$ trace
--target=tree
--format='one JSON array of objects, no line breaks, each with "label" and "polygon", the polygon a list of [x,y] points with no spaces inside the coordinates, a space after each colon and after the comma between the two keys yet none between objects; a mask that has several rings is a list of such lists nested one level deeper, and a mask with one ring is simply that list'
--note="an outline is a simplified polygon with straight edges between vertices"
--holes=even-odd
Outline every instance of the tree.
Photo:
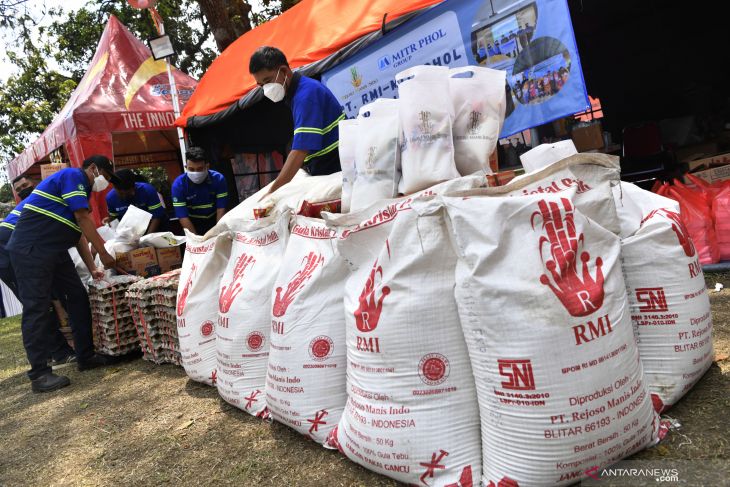
[{"label": "tree", "polygon": [[242,0],[197,0],[201,10],[208,21],[214,38],[219,51],[222,52],[234,41],[243,34],[251,29],[251,21],[249,17],[251,12],[251,6]]},{"label": "tree", "polygon": [[[61,109],[87,69],[109,16],[114,15],[136,35],[142,39],[154,37],[157,33],[148,11],[131,8],[125,0],[88,0],[86,6],[73,12],[64,13],[59,9],[50,9],[45,13],[53,20],[48,27],[37,27],[28,6],[34,3],[27,0],[0,0],[0,28],[13,30],[11,37],[15,39],[7,48],[7,57],[17,68],[17,72],[0,84],[0,164],[4,164],[21,151],[47,126]],[[156,8],[164,19],[166,31],[170,36],[177,55],[171,61],[177,68],[199,79],[218,53],[207,44],[212,36],[219,53],[248,30],[274,17],[301,0],[261,0],[262,12],[255,14],[246,0],[160,0]],[[55,66],[48,64],[49,59],[55,60]]]},{"label": "tree", "polygon": [[0,0],[0,27],[6,28],[8,27],[12,27],[16,24],[16,20],[23,14],[25,13],[25,6],[29,0]]},{"label": "tree", "polygon": [[6,82],[0,84],[0,157],[7,160],[24,149],[33,134],[41,133],[51,121],[54,115],[60,111],[77,85],[77,80],[49,68],[46,62],[49,53],[48,46],[37,46],[27,37],[22,48],[24,56],[12,51],[7,52],[8,59],[19,68],[19,72],[9,77]]}]

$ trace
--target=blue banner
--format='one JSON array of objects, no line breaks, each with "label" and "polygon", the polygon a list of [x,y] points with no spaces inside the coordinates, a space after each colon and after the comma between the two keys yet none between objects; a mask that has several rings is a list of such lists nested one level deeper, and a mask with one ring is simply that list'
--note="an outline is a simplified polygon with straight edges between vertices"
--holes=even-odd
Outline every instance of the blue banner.
[{"label": "blue banner", "polygon": [[429,64],[456,67],[478,65],[506,71],[508,88],[506,117],[501,138],[585,110],[589,104],[568,8],[567,0],[447,0],[403,24],[358,54],[344,61],[322,75],[322,80],[337,97],[349,117],[355,117],[360,107],[380,97],[397,98],[397,86],[394,80],[395,74],[414,65]]}]

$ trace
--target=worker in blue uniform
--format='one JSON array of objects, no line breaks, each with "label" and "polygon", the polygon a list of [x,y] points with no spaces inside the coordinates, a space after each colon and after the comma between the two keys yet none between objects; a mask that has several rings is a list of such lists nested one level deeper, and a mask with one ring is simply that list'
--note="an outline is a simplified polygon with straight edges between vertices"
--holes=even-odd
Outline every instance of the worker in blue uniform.
[{"label": "worker in blue uniform", "polygon": [[198,147],[189,147],[186,152],[186,172],[175,179],[172,186],[172,197],[175,214],[182,227],[198,235],[203,235],[214,226],[222,217],[226,211],[228,196],[227,183],[224,176],[220,173],[210,169],[204,151]]},{"label": "worker in blue uniform", "polygon": [[158,231],[161,225],[166,219],[166,214],[157,191],[151,184],[144,182],[137,182],[134,172],[128,169],[123,169],[115,173],[118,181],[107,195],[106,200],[110,220],[117,219],[121,221],[130,205],[153,214],[146,233],[153,233]]},{"label": "worker in blue uniform", "polygon": [[311,175],[327,175],[340,171],[338,123],[346,118],[341,106],[332,92],[319,81],[306,77],[292,71],[283,52],[274,47],[264,46],[255,51],[249,61],[249,70],[267,98],[276,103],[284,101],[292,111],[294,127],[291,149],[280,173],[272,185],[269,192],[273,192],[290,181],[301,167]]},{"label": "worker in blue uniform", "polygon": [[[35,183],[30,177],[23,175],[13,179],[13,186],[21,201],[4,219],[0,224],[0,280],[18,297],[18,286],[16,277],[10,262],[10,256],[5,247],[11,236],[27,198],[35,188]],[[74,350],[69,345],[62,333],[59,326],[58,317],[54,308],[50,306],[48,310],[49,317],[52,322],[52,329],[48,337],[49,343],[48,348],[53,367],[75,362],[76,358]]]},{"label": "worker in blue uniform", "polygon": [[67,297],[68,310],[79,370],[83,371],[108,364],[105,357],[94,353],[91,326],[91,315],[88,296],[67,250],[74,245],[96,279],[102,277],[104,272],[95,268],[88,246],[89,241],[96,250],[101,261],[106,268],[115,268],[115,260],[106,250],[90,214],[89,199],[91,191],[103,191],[114,178],[111,161],[106,157],[96,155],[85,160],[81,168],[66,168],[46,178],[28,196],[7,245],[18,284],[19,297],[23,306],[22,327],[23,341],[31,368],[28,373],[33,392],[47,392],[70,385],[68,377],[55,375],[47,363],[47,340],[51,325],[47,312],[54,291]]}]

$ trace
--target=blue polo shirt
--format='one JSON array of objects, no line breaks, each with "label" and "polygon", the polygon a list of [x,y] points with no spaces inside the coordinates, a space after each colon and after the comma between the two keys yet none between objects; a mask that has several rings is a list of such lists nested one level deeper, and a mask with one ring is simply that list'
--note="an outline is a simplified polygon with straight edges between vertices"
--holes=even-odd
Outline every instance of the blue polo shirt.
[{"label": "blue polo shirt", "polygon": [[142,182],[135,183],[134,195],[131,201],[124,201],[113,188],[106,196],[106,201],[109,214],[111,218],[121,220],[125,214],[129,206],[132,205],[145,211],[151,213],[153,218],[162,219],[165,215],[165,211],[155,188],[150,184]]},{"label": "blue polo shirt", "polygon": [[338,123],[346,117],[339,102],[331,91],[319,81],[296,74],[292,79],[293,94],[288,102],[292,110],[294,126],[294,135],[292,145],[292,150],[305,150],[309,152],[304,161],[305,164],[323,159],[333,152],[337,152],[339,138],[338,133]]},{"label": "blue polo shirt", "polygon": [[20,215],[25,204],[26,200],[22,200],[4,219],[0,224],[0,243],[6,243],[9,239],[10,235],[14,229]]},{"label": "blue polo shirt", "polygon": [[21,214],[25,201],[23,200],[10,212],[0,224],[0,268],[6,268],[10,267],[10,261],[6,248],[5,250],[6,245],[10,238],[17,222],[18,218]]},{"label": "blue polo shirt", "polygon": [[176,218],[190,218],[194,220],[206,220],[215,218],[217,208],[226,208],[228,195],[225,177],[217,171],[209,170],[207,179],[202,184],[195,184],[184,174],[177,177],[172,186],[172,197]]},{"label": "blue polo shirt", "polygon": [[74,216],[74,211],[89,208],[89,196],[91,192],[91,186],[84,171],[78,168],[66,168],[46,178],[36,188],[24,201],[24,205],[7,246],[8,250],[28,254],[32,248],[43,250],[66,250],[76,245],[81,235],[81,231]]}]

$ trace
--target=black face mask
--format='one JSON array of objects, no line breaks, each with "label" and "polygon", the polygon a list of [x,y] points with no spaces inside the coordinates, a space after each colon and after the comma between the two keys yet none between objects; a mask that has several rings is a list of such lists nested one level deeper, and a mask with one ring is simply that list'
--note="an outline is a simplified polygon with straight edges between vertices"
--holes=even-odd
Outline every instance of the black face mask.
[{"label": "black face mask", "polygon": [[18,190],[18,195],[22,201],[23,200],[26,199],[33,191],[35,188],[31,186],[32,187],[27,187],[19,191]]}]

